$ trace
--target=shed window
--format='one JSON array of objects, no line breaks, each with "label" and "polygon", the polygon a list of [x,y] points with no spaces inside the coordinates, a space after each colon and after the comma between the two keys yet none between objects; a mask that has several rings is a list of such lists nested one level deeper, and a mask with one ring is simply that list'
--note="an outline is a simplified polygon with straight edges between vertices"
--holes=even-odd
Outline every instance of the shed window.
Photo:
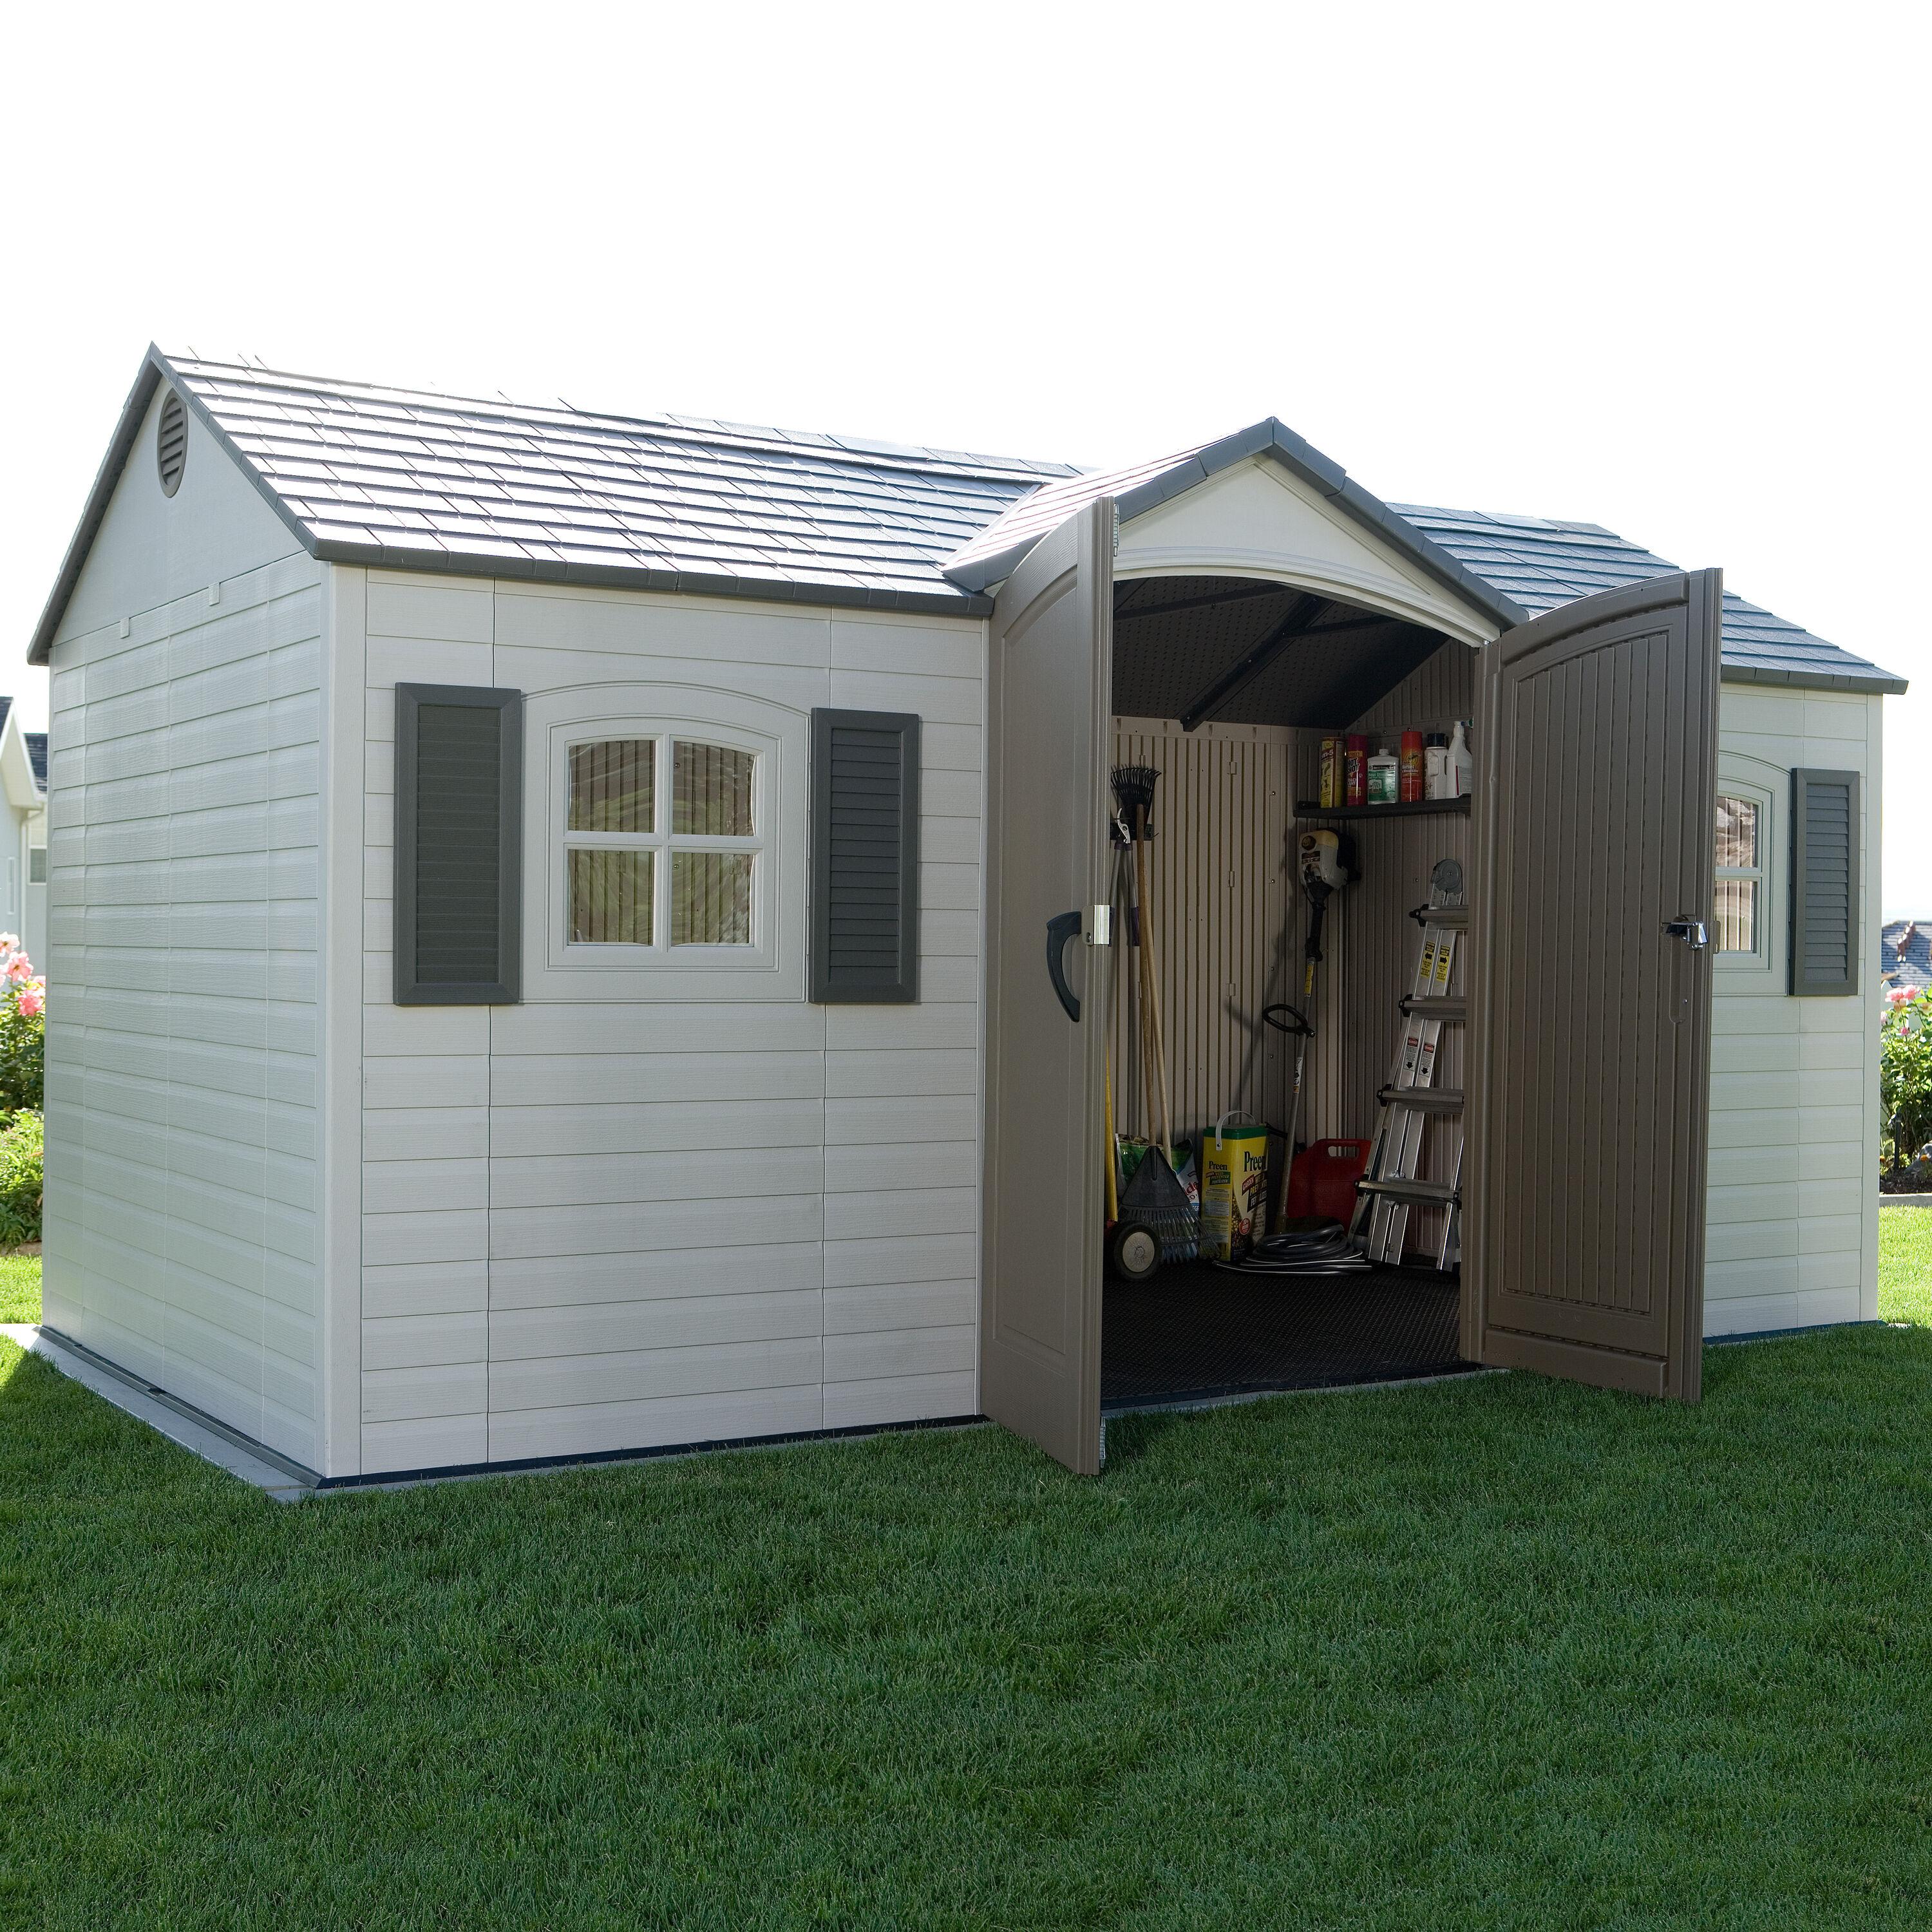
[{"label": "shed window", "polygon": [[1714,920],[1718,952],[1756,956],[1760,950],[1761,911],[1765,887],[1766,814],[1762,800],[1729,792],[1719,794],[1716,802]]},{"label": "shed window", "polygon": [[765,844],[758,802],[760,757],[754,751],[669,734],[593,740],[568,746],[565,840],[566,940],[570,946],[615,946],[630,948],[749,947],[754,944],[755,881]]}]

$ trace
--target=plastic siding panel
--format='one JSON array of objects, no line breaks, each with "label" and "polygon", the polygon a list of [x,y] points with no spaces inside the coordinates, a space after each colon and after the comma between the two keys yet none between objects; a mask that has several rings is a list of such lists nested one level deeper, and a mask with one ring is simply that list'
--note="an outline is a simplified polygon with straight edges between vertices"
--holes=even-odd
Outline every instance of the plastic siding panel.
[{"label": "plastic siding panel", "polygon": [[[186,483],[173,504],[196,526],[174,561],[193,551],[214,581],[136,610],[56,645],[50,804],[52,925],[46,961],[57,1014],[49,1040],[46,1318],[53,1327],[310,1467],[322,1460],[319,1099],[316,1076],[321,568],[306,556],[259,560],[287,542],[286,532],[196,507]],[[107,593],[136,602],[157,588],[123,542],[122,501],[138,522],[149,471],[134,464],[103,528],[71,612],[89,610]],[[189,456],[202,476],[226,461],[204,438]]]},{"label": "plastic siding panel", "polygon": [[[495,586],[487,625],[481,584],[372,574],[366,750],[364,973],[380,994],[392,932],[388,902],[393,765],[385,684],[437,675],[521,690],[533,706],[552,688],[622,686],[620,710],[648,709],[654,682],[680,685],[677,716],[700,715],[704,689],[807,711],[815,704],[916,710],[922,719],[921,1001],[910,1007],[826,1010],[792,998],[642,999],[526,981],[522,1005],[480,1011],[366,1006],[364,1346],[386,1403],[476,1400],[490,1458],[577,1454],[826,1426],[827,1282],[856,1394],[840,1398],[880,1421],[963,1412],[950,1331],[976,1324],[983,628],[612,591]],[[406,1418],[384,1411],[364,1428],[364,1453],[393,1468]],[[406,1379],[476,1359],[487,1372],[422,1386]],[[802,860],[802,826],[778,826],[770,851]],[[540,809],[546,776],[532,763],[529,798]]]},{"label": "plastic siding panel", "polygon": [[[1875,1317],[1876,1311],[1877,1034],[1878,937],[1881,699],[1726,686],[1720,700],[1719,783],[1753,787],[1770,800],[1770,821],[1760,832],[1767,870],[1760,902],[1770,942],[1762,963],[1718,962],[1714,974],[1708,1212],[1711,1250],[1706,1280],[1707,1333],[1715,1334]],[[1860,778],[1860,994],[1794,998],[1789,994],[1789,887],[1793,770],[1814,767],[1856,771]]]}]

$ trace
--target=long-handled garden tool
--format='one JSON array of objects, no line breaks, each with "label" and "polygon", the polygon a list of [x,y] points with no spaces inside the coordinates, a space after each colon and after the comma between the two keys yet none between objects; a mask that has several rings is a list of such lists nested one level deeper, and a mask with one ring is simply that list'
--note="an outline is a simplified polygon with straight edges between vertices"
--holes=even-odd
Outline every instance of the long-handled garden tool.
[{"label": "long-handled garden tool", "polygon": [[1174,1172],[1172,1118],[1164,1038],[1160,1023],[1158,968],[1148,897],[1147,842],[1159,770],[1144,766],[1115,767],[1112,777],[1121,818],[1134,850],[1137,901],[1133,924],[1141,959],[1141,1019],[1154,1077],[1151,1083],[1143,1076],[1143,1088],[1152,1126],[1158,1100],[1159,1142],[1149,1147],[1120,1196],[1119,1223],[1144,1227],[1157,1239],[1162,1261],[1191,1260],[1198,1253],[1198,1213]]}]

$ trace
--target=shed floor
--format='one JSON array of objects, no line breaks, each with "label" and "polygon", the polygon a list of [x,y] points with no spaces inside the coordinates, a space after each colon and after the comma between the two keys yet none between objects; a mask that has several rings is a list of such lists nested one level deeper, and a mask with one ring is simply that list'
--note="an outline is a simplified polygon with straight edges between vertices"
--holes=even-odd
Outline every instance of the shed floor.
[{"label": "shed floor", "polygon": [[1103,1304],[1102,1404],[1103,1412],[1274,1391],[1334,1388],[1474,1371],[1459,1355],[1459,1292],[1455,1280],[1421,1270],[1383,1268],[1340,1276],[1244,1276],[1202,1262],[1166,1267],[1143,1285],[1108,1280]]}]

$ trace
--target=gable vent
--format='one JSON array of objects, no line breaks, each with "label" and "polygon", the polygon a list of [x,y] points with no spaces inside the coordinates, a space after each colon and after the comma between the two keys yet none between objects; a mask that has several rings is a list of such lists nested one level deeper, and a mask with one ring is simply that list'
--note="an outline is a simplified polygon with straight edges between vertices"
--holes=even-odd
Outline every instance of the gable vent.
[{"label": "gable vent", "polygon": [[1802,769],[1794,771],[1790,991],[1797,997],[1856,994],[1858,988],[1859,867],[1859,782],[1857,772]]},{"label": "gable vent", "polygon": [[918,998],[920,721],[916,716],[819,709],[812,712],[812,871],[808,950],[812,1000],[823,1004],[913,1004]]},{"label": "gable vent", "polygon": [[188,432],[184,407],[178,393],[170,390],[163,406],[159,422],[157,445],[157,462],[164,494],[171,498],[178,489],[184,470]]}]

